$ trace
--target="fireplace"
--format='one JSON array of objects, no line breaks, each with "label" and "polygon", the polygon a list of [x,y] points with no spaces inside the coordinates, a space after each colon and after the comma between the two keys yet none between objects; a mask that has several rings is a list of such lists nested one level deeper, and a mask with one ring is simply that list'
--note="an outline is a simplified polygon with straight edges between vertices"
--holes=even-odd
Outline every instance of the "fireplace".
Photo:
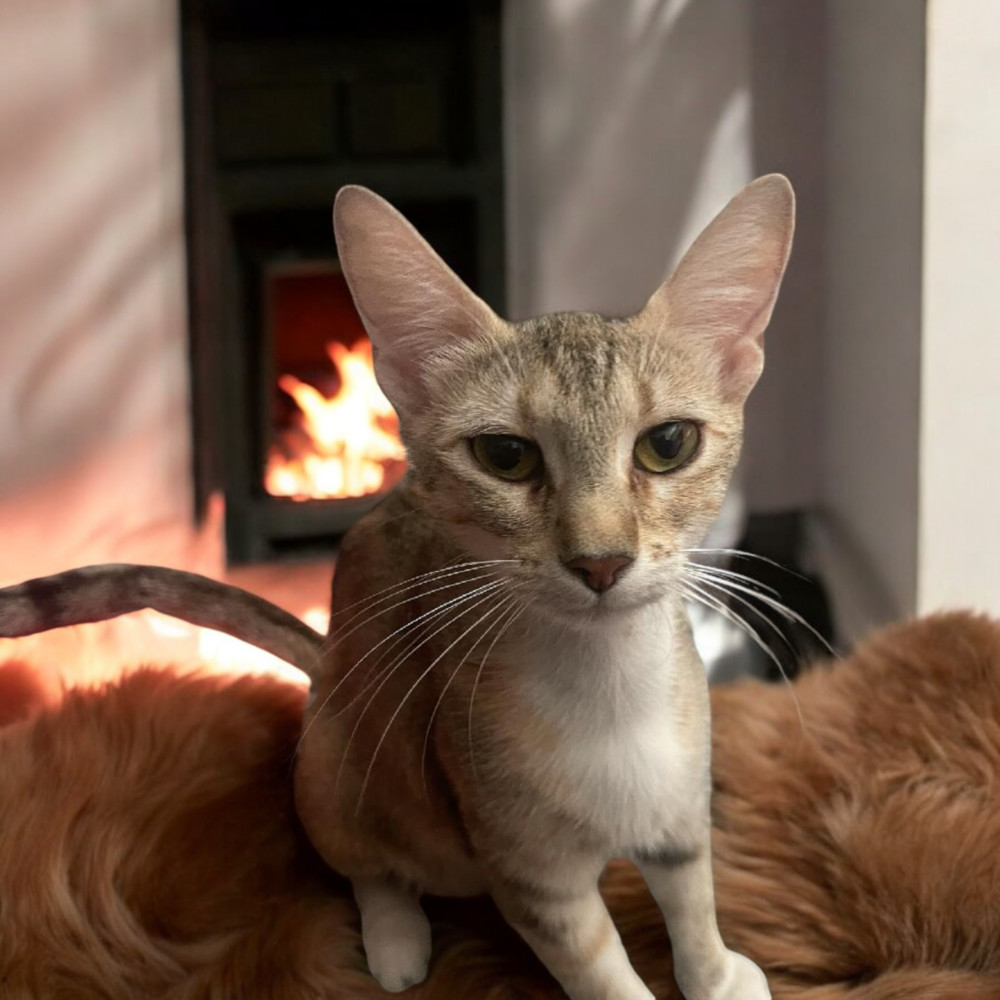
[{"label": "fireplace", "polygon": [[333,197],[343,183],[361,183],[394,201],[464,280],[497,309],[503,311],[504,276],[499,3],[468,0],[379,0],[355,7],[221,0],[191,0],[182,5],[196,498],[200,510],[219,491],[225,497],[227,558],[232,565],[329,551],[349,525],[383,496],[406,471],[396,418],[372,378],[369,346],[336,259],[330,220]]},{"label": "fireplace", "polygon": [[406,462],[396,414],[375,380],[371,346],[351,300],[350,292],[336,260],[308,262],[275,263],[265,273],[265,321],[276,374],[270,422],[271,432],[265,461],[264,488],[268,497],[287,498],[301,504],[314,500],[375,501],[393,488],[405,472]]}]

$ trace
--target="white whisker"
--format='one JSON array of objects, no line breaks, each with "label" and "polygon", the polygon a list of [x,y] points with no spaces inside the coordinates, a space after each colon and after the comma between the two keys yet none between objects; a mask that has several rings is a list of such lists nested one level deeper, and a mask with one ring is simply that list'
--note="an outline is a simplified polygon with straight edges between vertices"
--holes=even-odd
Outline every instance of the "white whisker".
[{"label": "white whisker", "polygon": [[740,615],[717,598],[703,590],[698,583],[686,578],[681,585],[682,589],[690,597],[720,614],[742,629],[775,664],[781,675],[793,700],[801,728],[805,731],[805,727],[800,704],[793,686],[780,660],[755,629]]},{"label": "white whisker", "polygon": [[474,778],[478,781],[478,775],[476,769],[473,736],[473,714],[475,698],[481,676],[491,653],[498,642],[510,627],[521,615],[528,605],[526,601],[516,606],[514,610],[500,629],[488,648],[479,666],[470,695],[468,715],[468,724],[467,729],[470,759],[470,765]]},{"label": "white whisker", "polygon": [[[782,629],[758,607],[746,598],[735,592],[729,590],[717,580],[705,577],[699,574],[693,574],[688,578],[696,580],[705,586],[712,586],[720,589],[723,593],[760,617],[771,629],[784,644],[793,655],[795,652],[795,647]],[[721,598],[715,598],[721,601]]]},{"label": "white whisker", "polygon": [[446,694],[452,683],[461,669],[468,661],[480,644],[502,617],[516,602],[516,597],[512,594],[504,597],[491,610],[491,614],[495,615],[494,619],[488,622],[486,627],[467,652],[461,659],[443,687],[431,713],[426,727],[421,756],[421,779],[426,793],[426,776],[425,767],[427,750],[434,721]]},{"label": "white whisker", "polygon": [[[339,786],[344,765],[348,757],[350,748],[361,724],[367,712],[380,692],[396,671],[409,656],[470,611],[488,599],[493,592],[505,585],[502,580],[486,585],[464,599],[458,605],[460,610],[419,641],[415,646],[411,646],[393,661],[381,674],[377,686],[360,712],[343,751],[335,782],[335,788]],[[481,599],[469,604],[470,599],[481,596]]]},{"label": "white whisker", "polygon": [[677,551],[683,554],[727,555],[735,559],[757,560],[798,578],[808,582],[808,577],[768,557],[738,549],[726,548],[690,548]]},{"label": "white whisker", "polygon": [[[368,667],[360,689],[357,693],[334,712],[332,718],[336,718],[347,711],[383,677],[386,669],[391,669],[392,665],[409,656],[412,651],[418,647],[440,619],[450,613],[459,602],[450,601],[437,608],[421,622],[417,622],[415,628],[402,628],[397,630],[397,636]],[[390,657],[394,657],[387,668],[380,670],[380,666]],[[400,645],[408,642],[404,649],[399,650]]]},{"label": "white whisker", "polygon": [[757,630],[735,611],[724,603],[721,599],[706,591],[694,579],[688,578],[682,582],[683,589],[690,595],[694,595],[695,599],[706,606],[716,611],[738,626],[747,633],[775,665],[786,682],[790,685],[790,681],[779,659],[773,650],[763,639]]},{"label": "white whisker", "polygon": [[[355,814],[359,813],[368,783],[370,779],[378,754],[388,735],[391,726],[413,693],[422,682],[433,670],[435,666],[445,658],[449,652],[480,624],[494,614],[496,607],[491,607],[479,618],[455,639],[445,647],[418,676],[400,700],[385,726],[373,752],[364,776],[358,798]],[[490,598],[486,597],[481,601],[477,602],[473,607],[478,606]]]},{"label": "white whisker", "polygon": [[[451,560],[445,565],[429,571],[413,575],[372,593],[336,611],[331,617],[335,618],[344,614],[356,607],[377,598],[381,595],[386,593],[432,577],[462,569],[473,569],[480,566],[479,561],[468,561],[464,563],[459,563],[460,556]],[[486,560],[485,564],[493,564],[496,560]]]},{"label": "white whisker", "polygon": [[[795,622],[805,629],[832,655],[836,655],[834,650],[823,636],[802,616],[774,598],[729,579],[714,578],[714,571],[710,577],[705,571],[709,568],[699,567],[693,574],[704,582],[711,583],[717,587],[734,595],[737,591],[754,597],[789,621]],[[758,608],[750,604],[755,612],[766,618]]]},{"label": "white whisker", "polygon": [[[382,601],[386,601],[399,594],[418,587],[422,584],[462,575],[481,570],[485,567],[517,562],[517,560],[486,560],[484,561],[468,562],[458,566],[450,565],[411,577],[375,592],[362,599],[340,609],[332,616],[331,621],[354,609],[360,608],[352,618],[338,625],[338,630],[345,628],[359,615]],[[331,634],[330,638],[337,638]]]},{"label": "white whisker", "polygon": [[[435,593],[454,588],[470,583],[496,578],[494,574],[487,572],[470,577],[464,576],[459,580],[437,586],[429,590],[412,595],[373,612],[371,607],[363,609],[341,627],[345,628],[360,617],[360,621],[347,631],[328,637],[327,646],[332,647],[341,643],[347,638],[377,618],[420,597],[427,597]],[[389,602],[400,595],[394,594],[382,599]],[[429,583],[438,583],[438,580],[430,580]]]},{"label": "white whisker", "polygon": [[[362,687],[352,698],[337,709],[331,717],[336,718],[345,712],[370,690],[385,674],[385,670],[390,669],[419,647],[434,627],[437,620],[448,614],[466,598],[471,599],[490,589],[495,590],[510,583],[503,580],[495,580],[490,584],[486,584],[458,598],[450,599],[427,613],[400,627],[387,637],[397,636],[368,667]],[[397,650],[399,646],[408,640],[410,644],[397,654],[387,668],[379,671],[379,666]],[[347,674],[337,685],[347,679]]]},{"label": "white whisker", "polygon": [[699,571],[726,578],[740,581],[762,592],[770,593],[775,598],[779,598],[780,594],[776,589],[746,574],[739,573],[727,568],[695,562],[688,562],[687,567],[693,567]]},{"label": "white whisker", "polygon": [[493,581],[468,593],[450,599],[442,605],[422,614],[391,632],[372,647],[341,677],[324,699],[304,729],[296,748],[296,754],[310,728],[342,685],[365,660],[401,632],[405,632],[415,627],[430,616],[440,614],[446,609],[471,599],[486,591],[503,585],[505,581]]}]

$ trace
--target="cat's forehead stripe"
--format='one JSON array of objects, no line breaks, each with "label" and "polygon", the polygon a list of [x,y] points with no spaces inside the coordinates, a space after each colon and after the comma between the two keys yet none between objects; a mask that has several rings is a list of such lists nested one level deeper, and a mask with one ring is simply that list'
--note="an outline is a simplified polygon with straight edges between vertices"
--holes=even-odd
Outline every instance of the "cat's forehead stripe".
[{"label": "cat's forehead stripe", "polygon": [[554,376],[559,391],[563,396],[602,398],[613,385],[621,369],[620,363],[629,346],[623,335],[624,327],[620,322],[592,314],[578,313],[552,314],[522,325],[529,364],[546,368]]}]

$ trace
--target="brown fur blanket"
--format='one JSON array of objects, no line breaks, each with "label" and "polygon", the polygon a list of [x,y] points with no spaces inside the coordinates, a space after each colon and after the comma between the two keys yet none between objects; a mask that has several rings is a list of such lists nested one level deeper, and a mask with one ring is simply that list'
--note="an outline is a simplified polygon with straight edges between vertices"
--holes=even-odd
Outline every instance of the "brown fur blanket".
[{"label": "brown fur blanket", "polygon": [[[303,705],[300,690],[269,679],[183,676],[170,671],[139,671],[104,689],[72,692],[47,708],[27,666],[10,662],[0,674],[0,802],[0,995],[4,998],[282,1000],[385,997],[365,971],[353,902],[345,884],[321,867],[297,826],[290,798],[290,770]],[[745,682],[714,691],[715,854],[720,922],[726,940],[766,969],[776,1000],[997,1000],[1000,996],[1000,624],[982,617],[950,613],[882,631],[837,666],[816,665],[790,689]],[[435,947],[430,979],[407,995],[417,1000],[560,998],[559,990],[485,900],[457,902],[431,901]],[[676,998],[665,929],[634,868],[615,862],[605,875],[604,890],[636,968],[660,998]]]}]

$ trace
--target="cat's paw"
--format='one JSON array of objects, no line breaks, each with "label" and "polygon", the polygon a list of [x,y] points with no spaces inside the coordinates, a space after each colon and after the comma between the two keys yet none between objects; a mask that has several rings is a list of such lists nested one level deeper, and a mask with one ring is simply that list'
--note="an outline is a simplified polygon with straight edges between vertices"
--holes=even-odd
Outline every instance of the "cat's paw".
[{"label": "cat's paw", "polygon": [[392,993],[402,992],[426,979],[431,953],[431,934],[429,922],[419,908],[384,914],[364,930],[363,939],[369,970],[385,991]]},{"label": "cat's paw", "polygon": [[771,1000],[771,994],[764,974],[752,961],[733,951],[725,950],[723,954],[722,977],[718,976],[719,965],[712,963],[715,974],[706,979],[704,966],[698,969],[675,966],[675,974],[685,1000]]},{"label": "cat's paw", "polygon": [[726,977],[718,989],[711,994],[711,1000],[771,1000],[771,994],[764,974],[754,962],[735,952],[729,951],[727,955],[728,960]]}]

